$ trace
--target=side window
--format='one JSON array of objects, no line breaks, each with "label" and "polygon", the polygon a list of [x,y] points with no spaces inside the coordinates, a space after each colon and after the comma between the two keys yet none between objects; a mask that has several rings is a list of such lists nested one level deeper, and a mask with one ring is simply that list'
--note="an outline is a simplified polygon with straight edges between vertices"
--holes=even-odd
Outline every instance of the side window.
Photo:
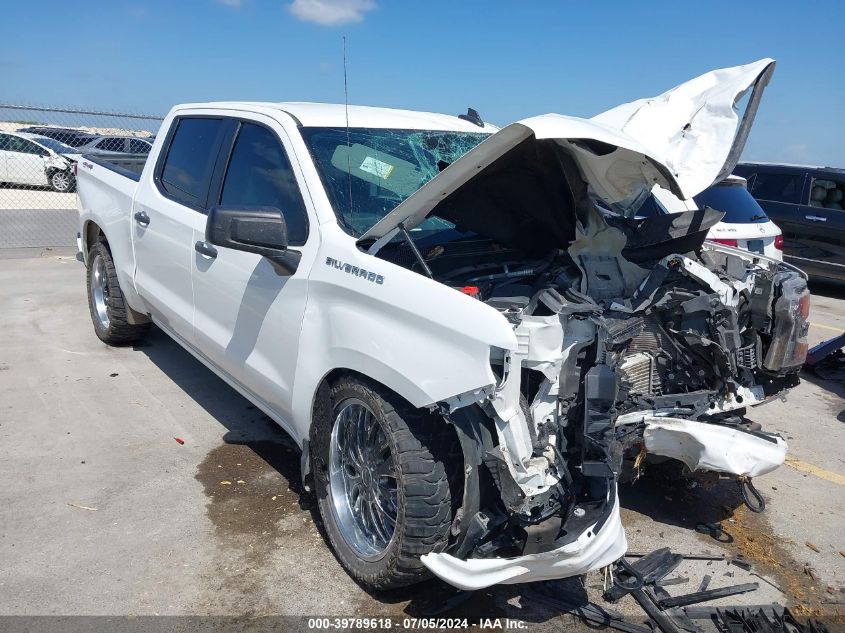
[{"label": "side window", "polygon": [[129,145],[129,149],[130,153],[136,154],[141,153],[149,153],[151,147],[148,143],[134,139],[130,139]]},{"label": "side window", "polygon": [[803,181],[803,175],[797,174],[775,173],[759,172],[754,179],[751,192],[756,199],[789,203],[800,203]]},{"label": "side window", "polygon": [[845,182],[823,178],[814,178],[810,192],[810,206],[820,207],[828,209],[838,210],[842,210],[845,196]]},{"label": "side window", "polygon": [[0,150],[5,150],[10,149],[11,144],[10,142],[12,137],[4,134],[0,134]]},{"label": "side window", "polygon": [[27,140],[23,140],[22,147],[20,151],[30,154],[41,155],[47,155],[48,151],[44,148],[32,142]]},{"label": "side window", "polygon": [[46,150],[26,139],[20,137],[10,136],[7,149],[13,152],[32,154],[47,154]]},{"label": "side window", "polygon": [[96,144],[97,148],[105,151],[116,152],[124,152],[124,138],[104,138]]},{"label": "side window", "polygon": [[178,120],[159,176],[159,182],[164,191],[178,201],[189,206],[203,208],[206,201],[209,181],[216,157],[220,134],[223,129],[223,120],[219,118],[197,118],[185,117]]},{"label": "side window", "polygon": [[287,225],[288,240],[291,245],[301,245],[305,243],[308,227],[307,216],[303,200],[288,158],[277,137],[268,129],[257,124],[243,123],[238,133],[223,183],[220,204],[228,206],[272,206],[281,210]]}]

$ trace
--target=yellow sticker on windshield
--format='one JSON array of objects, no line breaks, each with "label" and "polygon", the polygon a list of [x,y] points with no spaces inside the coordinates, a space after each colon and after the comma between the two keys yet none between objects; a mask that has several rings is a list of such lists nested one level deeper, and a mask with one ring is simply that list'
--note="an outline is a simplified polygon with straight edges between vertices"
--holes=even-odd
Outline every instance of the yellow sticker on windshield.
[{"label": "yellow sticker on windshield", "polygon": [[359,168],[363,171],[374,175],[386,181],[390,176],[394,169],[394,166],[388,163],[379,160],[371,156],[367,156],[361,164]]}]

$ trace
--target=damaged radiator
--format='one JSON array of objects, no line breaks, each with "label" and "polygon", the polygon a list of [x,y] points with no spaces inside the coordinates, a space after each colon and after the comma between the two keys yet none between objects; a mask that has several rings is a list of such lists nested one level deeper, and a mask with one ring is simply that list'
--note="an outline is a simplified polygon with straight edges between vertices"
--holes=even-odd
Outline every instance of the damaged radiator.
[{"label": "damaged radiator", "polygon": [[650,354],[645,352],[638,352],[625,357],[619,367],[621,377],[630,394],[649,395],[659,395],[662,391],[662,387],[656,364],[655,358]]},{"label": "damaged radiator", "polygon": [[631,339],[627,346],[625,357],[619,367],[620,373],[628,388],[629,393],[641,395],[662,395],[663,387],[657,365],[656,357],[659,352],[666,344],[664,340],[665,336],[656,322],[652,319],[643,319],[643,329]]}]

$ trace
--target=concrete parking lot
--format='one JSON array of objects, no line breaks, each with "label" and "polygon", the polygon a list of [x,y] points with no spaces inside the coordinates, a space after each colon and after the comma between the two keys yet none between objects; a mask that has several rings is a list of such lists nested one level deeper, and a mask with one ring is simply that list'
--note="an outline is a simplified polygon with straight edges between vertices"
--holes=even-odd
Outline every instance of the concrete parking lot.
[{"label": "concrete parking lot", "polygon": [[[86,306],[84,270],[71,251],[0,251],[0,483],[0,614],[169,614],[398,616],[431,614],[455,593],[437,580],[407,591],[373,595],[352,582],[323,542],[314,498],[303,490],[299,476],[299,455],[286,436],[263,415],[158,330],[138,347],[108,348],[94,336]],[[665,545],[680,553],[744,555],[759,576],[721,560],[688,560],[674,573],[690,580],[668,589],[672,593],[695,592],[703,575],[711,575],[711,588],[753,580],[761,583],[758,592],[726,600],[733,604],[787,603],[800,612],[835,617],[845,599],[845,545],[842,528],[845,512],[845,385],[809,376],[784,402],[774,401],[749,412],[751,418],[789,438],[789,464],[755,481],[768,502],[764,515],[751,514],[742,504],[735,485],[689,488],[655,470],[621,492],[630,550],[643,553]],[[516,585],[479,592],[444,614],[459,617],[510,617],[528,621],[535,630],[557,630],[573,622],[535,598],[536,588]],[[814,288],[812,344],[845,330],[845,289],[824,286]],[[594,572],[582,587],[577,579],[550,584],[546,589],[583,592],[600,601],[602,577]],[[722,522],[722,543],[693,529],[699,522]],[[634,615],[641,612],[627,599],[613,608]]]}]

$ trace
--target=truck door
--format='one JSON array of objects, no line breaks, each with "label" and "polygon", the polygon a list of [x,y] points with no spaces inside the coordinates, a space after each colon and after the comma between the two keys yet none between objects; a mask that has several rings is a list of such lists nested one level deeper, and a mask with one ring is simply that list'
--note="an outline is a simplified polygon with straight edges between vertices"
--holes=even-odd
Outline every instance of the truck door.
[{"label": "truck door", "polygon": [[845,201],[845,174],[830,172],[817,172],[810,175],[809,188],[809,202],[803,201],[798,210],[799,217],[803,219],[804,231],[805,258],[813,261],[805,261],[800,264],[808,274],[836,279],[845,280],[845,211],[842,206]]},{"label": "truck door", "polygon": [[[196,251],[192,252],[195,340],[198,349],[231,377],[256,395],[283,421],[291,419],[291,397],[298,352],[300,327],[305,307],[308,269],[304,256],[297,272],[290,275],[260,255],[207,244],[203,226],[195,231]],[[276,207],[286,220],[290,250],[315,250],[316,230],[309,236],[309,222],[300,184],[302,177],[283,128],[272,119],[254,115],[250,120],[238,120],[232,140],[228,159],[218,171],[209,203],[247,211],[253,207]]]},{"label": "truck door", "polygon": [[133,240],[136,262],[135,285],[159,325],[187,343],[193,343],[193,298],[191,272],[194,253],[194,232],[205,224],[209,185],[228,122],[220,117],[192,115],[175,118],[151,176],[144,172],[132,212]]}]

